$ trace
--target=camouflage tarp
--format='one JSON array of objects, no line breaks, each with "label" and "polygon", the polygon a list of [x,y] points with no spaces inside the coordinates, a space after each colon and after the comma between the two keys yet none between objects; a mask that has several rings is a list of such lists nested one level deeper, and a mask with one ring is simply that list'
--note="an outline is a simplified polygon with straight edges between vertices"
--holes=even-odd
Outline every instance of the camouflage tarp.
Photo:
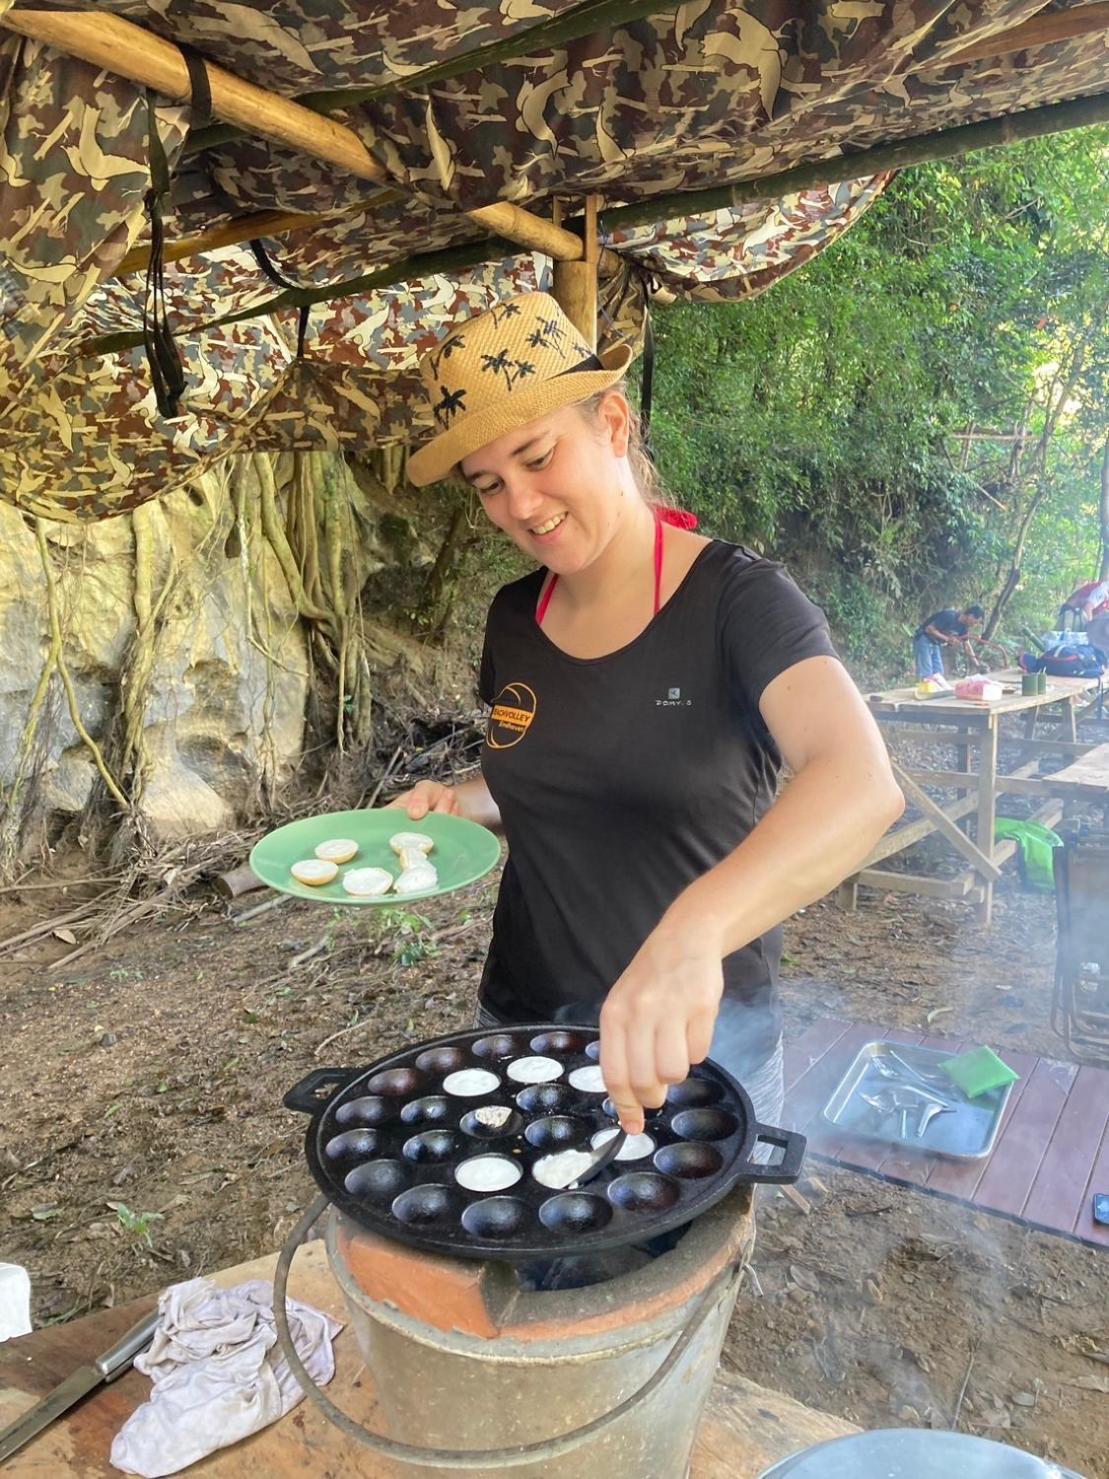
[{"label": "camouflage tarp", "polygon": [[[167,102],[156,111],[160,136],[176,172],[165,224],[170,241],[259,208],[332,213],[325,222],[266,244],[282,275],[299,286],[328,284],[482,237],[463,212],[505,198],[541,214],[594,190],[612,205],[779,173],[797,164],[1028,107],[1104,91],[1109,83],[1109,32],[965,65],[945,61],[971,42],[1005,31],[1042,9],[1041,0],[830,0],[751,0],[743,6],[697,0],[556,48],[528,45],[526,32],[577,4],[512,0],[477,8],[436,0],[282,0],[111,0],[97,5],[198,50],[234,73],[289,96],[332,87],[386,83],[501,38],[521,36],[521,57],[351,107],[338,117],[358,132],[395,187],[390,193],[278,146],[246,138],[182,158],[191,109]],[[295,311],[211,327],[215,320],[267,302],[278,293],[243,246],[167,267],[167,291],[190,384],[179,417],[159,417],[142,350],[89,355],[90,340],[141,326],[144,278],[113,276],[126,250],[144,237],[148,120],[143,89],[0,30],[0,312],[1,494],[22,508],[59,517],[98,517],[125,510],[180,484],[211,459],[240,448],[364,447],[417,437],[422,429],[412,394],[415,356],[453,319],[510,292],[548,282],[549,262],[528,254],[440,275],[412,276],[402,285],[320,304],[310,311],[304,358],[297,360]],[[761,293],[855,222],[886,183],[872,177],[705,216],[681,216],[608,236],[624,268],[603,285],[602,337],[637,335],[650,277],[685,295],[717,301]]]}]

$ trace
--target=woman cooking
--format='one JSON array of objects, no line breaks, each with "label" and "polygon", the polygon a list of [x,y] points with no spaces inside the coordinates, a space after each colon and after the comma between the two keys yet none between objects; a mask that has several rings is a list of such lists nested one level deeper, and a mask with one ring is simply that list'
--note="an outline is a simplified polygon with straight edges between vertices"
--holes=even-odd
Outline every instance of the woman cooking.
[{"label": "woman cooking", "polygon": [[[417,486],[459,474],[476,490],[488,518],[540,567],[497,593],[487,619],[479,692],[491,709],[478,779],[451,786],[425,780],[392,802],[416,822],[430,811],[453,813],[505,830],[508,848],[480,990],[478,1024],[600,1020],[603,1077],[627,1131],[641,1131],[644,1107],[658,1107],[693,1064],[710,1055],[744,1083],[762,1123],[780,1123],[783,1092],[778,971],[782,921],[851,874],[904,807],[878,730],[834,652],[824,620],[779,565],[732,544],[700,536],[659,503],[621,380],[631,354],[625,347],[597,358],[548,294],[533,293],[507,301],[456,328],[421,364],[438,431],[408,462]],[[783,759],[793,777],[776,800],[776,782]]]}]

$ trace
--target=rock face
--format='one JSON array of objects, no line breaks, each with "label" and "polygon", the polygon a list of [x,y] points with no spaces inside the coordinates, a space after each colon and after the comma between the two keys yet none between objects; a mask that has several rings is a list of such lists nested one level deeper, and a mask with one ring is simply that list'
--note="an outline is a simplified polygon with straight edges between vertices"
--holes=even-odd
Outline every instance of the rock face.
[{"label": "rock face", "polygon": [[[279,785],[300,760],[309,677],[305,634],[280,563],[249,513],[257,495],[255,459],[234,458],[193,485],[131,515],[88,526],[45,525],[64,637],[64,650],[84,726],[104,747],[107,730],[118,724],[125,695],[141,715],[144,759],[131,788],[148,831],[158,841],[228,827],[263,784]],[[57,817],[81,812],[96,774],[92,761],[73,724],[58,677],[53,677],[31,747],[25,743],[28,716],[50,642],[45,579],[34,528],[16,510],[0,503],[0,787],[9,790],[20,768],[32,775],[35,810]],[[143,591],[136,551],[143,556],[154,618],[139,636]],[[246,543],[228,538],[237,521]]]}]

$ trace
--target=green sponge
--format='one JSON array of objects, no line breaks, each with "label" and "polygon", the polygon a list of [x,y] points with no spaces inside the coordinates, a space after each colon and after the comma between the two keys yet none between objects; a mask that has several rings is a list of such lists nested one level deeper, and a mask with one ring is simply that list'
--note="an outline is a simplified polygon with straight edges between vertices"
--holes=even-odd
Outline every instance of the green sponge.
[{"label": "green sponge", "polygon": [[979,1047],[942,1062],[938,1065],[970,1099],[1006,1085],[1019,1078],[1019,1074],[1003,1062],[990,1047]]}]

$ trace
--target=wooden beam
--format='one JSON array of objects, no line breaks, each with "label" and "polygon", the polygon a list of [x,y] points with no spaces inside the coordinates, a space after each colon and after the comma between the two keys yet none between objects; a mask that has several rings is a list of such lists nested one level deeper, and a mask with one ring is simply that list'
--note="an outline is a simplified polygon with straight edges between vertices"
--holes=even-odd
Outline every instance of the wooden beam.
[{"label": "wooden beam", "polygon": [[[938,831],[962,853],[984,877],[995,883],[1001,878],[1000,871],[981,848],[972,843],[948,815],[912,778],[892,757],[890,762],[895,777],[907,796],[924,814],[932,819]],[[980,796],[987,779],[983,772],[978,776]],[[992,846],[992,836],[987,840],[987,846]]]},{"label": "wooden beam", "polygon": [[[866,869],[908,848],[937,830],[935,822],[928,815],[917,820],[901,826],[887,833],[875,846],[860,867]],[[977,808],[977,795],[959,801],[943,809],[945,816],[953,823],[968,815]]]},{"label": "wooden beam", "polygon": [[873,868],[863,870],[855,880],[861,886],[882,890],[919,894],[932,897],[949,898],[963,897],[969,892],[977,876],[972,868],[954,878],[896,872]]},{"label": "wooden beam", "polygon": [[1002,738],[1002,744],[1018,745],[1022,753],[1035,756],[1047,754],[1078,757],[1085,755],[1097,747],[1096,744],[1080,742],[1076,743],[1069,740],[1028,740],[1012,738]]},{"label": "wooden beam", "polygon": [[[192,89],[184,57],[176,45],[116,15],[16,10],[0,15],[0,27],[47,44],[178,101],[190,101]],[[293,101],[246,82],[213,63],[206,63],[214,115],[247,131],[331,164],[358,178],[386,187],[392,182],[354,131]],[[580,237],[505,201],[464,213],[483,230],[531,250],[543,252],[556,260],[579,261],[585,251]]]},{"label": "wooden beam", "polygon": [[[1038,776],[998,775],[995,782],[995,793],[1041,797],[1054,795],[1070,799],[1109,800],[1109,783],[1085,782],[1076,780],[1058,779],[1052,775]],[[908,772],[917,782],[936,787],[964,788],[975,776],[955,771],[914,771]]]},{"label": "wooden beam", "polygon": [[[849,882],[884,891],[913,893],[942,898],[965,898],[974,903],[980,903],[982,891],[977,870],[972,867],[953,877],[942,877],[890,871],[867,866]],[[1051,801],[1035,811],[1030,819],[1052,828],[1062,818],[1063,806],[1059,801]],[[1013,856],[1018,846],[1016,839],[1005,839],[997,845],[994,862],[1003,863]]]},{"label": "wooden beam", "polygon": [[1053,44],[1078,37],[1100,33],[1109,27],[1109,3],[1089,3],[1060,11],[1043,11],[1024,22],[983,38],[941,60],[930,60],[916,71],[928,72],[985,60],[990,60],[1039,46]]},{"label": "wooden beam", "polygon": [[[170,262],[196,256],[225,247],[243,244],[254,239],[275,236],[308,228],[354,213],[350,210],[328,215],[310,214],[271,210],[239,217],[191,237],[181,238],[165,245],[164,260]],[[127,252],[116,269],[115,276],[123,276],[132,272],[145,270],[150,256],[150,245],[139,245]],[[399,192],[384,192],[370,203],[376,205],[399,197]]]},{"label": "wooden beam", "polygon": [[[42,42],[180,102],[191,100],[191,84],[184,56],[176,45],[116,15],[103,12],[93,14],[12,9],[0,17],[0,25],[18,34]],[[306,108],[245,81],[213,63],[206,62],[214,114],[254,134],[319,158],[361,179],[384,185],[390,183],[383,167],[374,160],[363,142],[352,130]]]},{"label": "wooden beam", "polygon": [[598,197],[590,194],[586,201],[586,211],[583,226],[583,259],[576,262],[555,262],[553,270],[553,295],[569,319],[582,335],[592,350],[596,351],[597,331],[598,250],[597,233],[597,219]]}]

